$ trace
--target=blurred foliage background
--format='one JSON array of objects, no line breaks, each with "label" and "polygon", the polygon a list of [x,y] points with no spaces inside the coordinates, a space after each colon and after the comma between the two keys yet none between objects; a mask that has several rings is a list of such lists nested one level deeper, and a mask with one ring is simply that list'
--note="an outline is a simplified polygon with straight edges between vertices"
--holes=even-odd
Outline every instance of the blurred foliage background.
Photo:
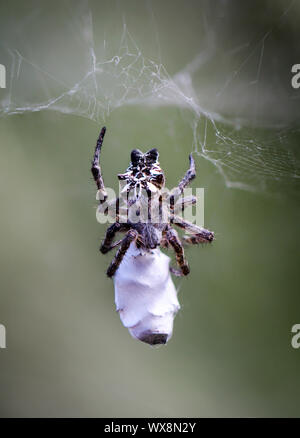
[{"label": "blurred foliage background", "polygon": [[[95,47],[103,40],[103,23],[107,40],[117,45],[124,20],[142,51],[152,58],[158,57],[172,76],[199,52],[204,26],[206,36],[212,28],[216,46],[222,53],[225,47],[238,48],[241,39],[249,43],[257,38],[262,43],[270,27],[274,37],[269,46],[260,45],[257,58],[239,75],[231,58],[219,69],[216,64],[198,74],[195,82],[203,85],[203,99],[209,109],[235,119],[240,114],[248,121],[254,141],[259,134],[261,141],[260,162],[269,162],[270,152],[291,177],[284,181],[269,167],[272,190],[245,190],[230,188],[218,164],[200,153],[195,155],[198,174],[193,187],[205,187],[205,226],[216,232],[216,241],[210,247],[191,247],[186,251],[192,274],[177,282],[182,309],[176,318],[173,337],[166,347],[153,348],[132,339],[121,323],[114,307],[113,283],[104,275],[112,255],[102,256],[98,249],[107,227],[96,222],[95,187],[90,174],[90,161],[99,131],[104,121],[108,129],[102,155],[105,184],[117,189],[116,174],[127,169],[131,149],[137,147],[146,150],[155,145],[160,150],[160,162],[166,173],[168,187],[175,185],[188,167],[188,155],[196,146],[190,110],[180,105],[147,105],[142,101],[116,106],[104,117],[79,117],[75,104],[69,102],[51,111],[35,111],[29,95],[33,89],[37,95],[55,95],[55,83],[50,90],[34,78],[31,88],[22,89],[29,109],[0,118],[1,259],[0,321],[7,329],[7,349],[0,349],[0,416],[6,416],[189,417],[214,416],[299,416],[300,383],[299,378],[300,351],[291,348],[291,326],[300,322],[299,270],[299,203],[297,177],[299,158],[299,94],[290,87],[291,65],[298,62],[295,22],[299,23],[299,2],[286,3],[277,1],[127,2],[92,2],[88,5],[93,20]],[[68,29],[75,23],[67,18],[76,5],[78,18],[82,2],[64,3],[64,10],[56,3],[25,2],[14,1],[10,5],[1,3],[1,55],[8,60],[7,46],[16,48],[32,39],[40,55],[50,34],[43,29],[43,22],[58,23]],[[78,33],[71,51],[64,51],[64,40],[44,53],[45,60],[58,58],[55,67],[67,76],[79,73],[69,68],[82,41]],[[266,71],[259,67],[263,92],[269,85],[269,63],[272,59],[272,88],[261,96],[260,107],[250,104],[252,91],[242,87],[250,82],[248,75],[252,67],[257,72],[261,56],[267,56]],[[281,124],[286,128],[287,154],[276,152],[285,148],[280,135],[274,136],[271,150],[264,151],[264,141]],[[265,177],[248,158],[246,142],[238,152],[258,182]],[[231,89],[218,100],[219,109],[214,106],[217,88],[233,75]],[[216,150],[215,133],[208,129],[206,143]],[[39,23],[30,37],[24,29],[33,20]],[[12,18],[16,20],[13,40],[7,25]],[[2,106],[7,109],[7,94],[2,94]],[[292,155],[292,168],[288,169],[285,159]],[[261,132],[260,121],[272,126]],[[239,61],[251,55],[246,49]],[[237,131],[240,136],[245,128],[241,125]],[[74,61],[74,66],[82,64],[80,58]],[[21,107],[11,102],[10,108]],[[65,63],[59,53],[65,53]]]}]

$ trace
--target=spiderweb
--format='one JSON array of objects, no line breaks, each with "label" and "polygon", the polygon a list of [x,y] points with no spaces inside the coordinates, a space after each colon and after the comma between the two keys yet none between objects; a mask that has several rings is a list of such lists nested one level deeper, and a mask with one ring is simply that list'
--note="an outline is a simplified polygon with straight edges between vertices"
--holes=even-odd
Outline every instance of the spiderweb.
[{"label": "spiderweb", "polygon": [[[143,2],[141,17],[147,17],[147,43],[141,29],[132,33],[127,18],[128,13],[120,4],[111,11],[108,3],[100,4],[74,1],[47,4],[33,3],[31,8],[14,13],[1,24],[1,63],[7,67],[7,89],[1,90],[0,117],[46,110],[81,116],[102,124],[117,108],[129,105],[174,106],[188,112],[190,128],[193,134],[191,149],[212,163],[224,178],[227,187],[259,191],[279,191],[288,186],[296,192],[300,175],[298,144],[300,138],[299,117],[299,92],[291,87],[291,67],[296,61],[297,41],[293,33],[299,8],[296,3],[273,2],[272,15],[248,29],[239,29],[230,32],[230,17],[241,16],[241,8],[236,1],[191,2],[190,8],[198,9],[201,25],[190,60],[180,54],[175,69],[169,56],[165,62],[160,40],[163,35],[156,20],[159,4],[155,2]],[[99,19],[103,28],[98,31]],[[131,1],[125,5],[130,9]]]}]

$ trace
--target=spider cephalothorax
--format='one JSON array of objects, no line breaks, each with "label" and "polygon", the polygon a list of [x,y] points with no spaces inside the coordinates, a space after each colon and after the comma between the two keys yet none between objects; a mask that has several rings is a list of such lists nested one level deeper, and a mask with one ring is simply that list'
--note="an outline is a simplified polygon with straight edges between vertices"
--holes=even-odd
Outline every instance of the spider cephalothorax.
[{"label": "spider cephalothorax", "polygon": [[119,174],[118,177],[120,181],[126,181],[126,185],[124,191],[129,191],[134,188],[138,197],[141,190],[147,190],[145,191],[156,192],[158,188],[160,190],[164,185],[164,174],[159,164],[158,160],[159,154],[156,148],[154,148],[145,153],[135,148],[131,153],[131,161],[130,165],[124,174]]}]

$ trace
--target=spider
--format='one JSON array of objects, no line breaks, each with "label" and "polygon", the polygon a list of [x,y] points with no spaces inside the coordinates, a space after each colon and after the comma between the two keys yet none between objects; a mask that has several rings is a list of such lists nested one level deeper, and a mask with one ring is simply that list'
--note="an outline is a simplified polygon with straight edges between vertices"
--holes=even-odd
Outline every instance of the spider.
[{"label": "spider", "polygon": [[[134,199],[127,199],[127,206],[120,207],[120,197],[113,200],[108,203],[116,206],[116,221],[107,230],[99,251],[105,254],[114,248],[121,245],[107,271],[107,277],[113,277],[121,263],[131,243],[136,242],[137,247],[150,251],[159,246],[164,247],[170,247],[174,249],[179,270],[171,268],[171,272],[177,276],[186,276],[190,272],[188,264],[185,258],[183,246],[173,225],[190,232],[183,237],[185,243],[193,244],[208,243],[214,241],[214,233],[182,219],[176,212],[183,211],[185,207],[196,203],[196,197],[192,196],[182,199],[175,204],[176,197],[180,196],[188,185],[196,177],[195,163],[191,153],[189,157],[190,166],[178,186],[166,194],[161,192],[165,183],[165,175],[158,162],[159,152],[154,148],[145,153],[135,148],[131,153],[131,162],[126,172],[118,175],[118,179],[127,183],[125,187],[127,194],[134,191]],[[108,213],[108,205],[101,209],[101,205],[107,202],[107,195],[103,180],[100,164],[100,155],[106,128],[103,126],[98,139],[92,164],[91,171],[98,189],[97,197],[100,203],[100,212]],[[148,195],[148,216],[146,221],[136,220],[130,220],[130,208],[142,198],[141,189]],[[151,219],[151,210],[153,210],[153,204],[158,204],[159,218]],[[169,205],[169,213],[166,220],[155,221],[167,215],[161,211],[163,204]],[[126,232],[125,237],[113,244],[113,241],[117,232]],[[122,222],[119,217],[126,212],[127,218],[122,217]],[[139,217],[140,213],[135,210],[134,211]]]},{"label": "spider", "polygon": [[[106,128],[103,126],[97,142],[91,170],[98,189],[97,196],[99,203],[98,211],[113,216],[116,221],[108,228],[99,250],[105,254],[114,248],[119,247],[107,271],[107,276],[114,279],[116,307],[123,323],[129,330],[132,336],[151,345],[166,343],[172,334],[174,316],[180,307],[177,297],[177,292],[170,276],[170,272],[177,276],[187,276],[190,271],[184,254],[184,250],[174,225],[188,232],[183,238],[185,243],[194,244],[213,242],[214,233],[182,219],[179,214],[188,206],[195,204],[196,196],[181,197],[185,188],[196,177],[195,164],[192,155],[189,156],[190,166],[178,186],[169,191],[165,190],[165,175],[158,162],[159,153],[155,147],[144,153],[135,148],[131,153],[131,162],[125,173],[117,175],[124,186],[119,197],[109,201],[103,180],[100,164],[100,155]],[[169,268],[170,258],[160,251],[160,247],[174,249],[179,269]],[[125,233],[123,239],[113,242],[118,232]]]}]

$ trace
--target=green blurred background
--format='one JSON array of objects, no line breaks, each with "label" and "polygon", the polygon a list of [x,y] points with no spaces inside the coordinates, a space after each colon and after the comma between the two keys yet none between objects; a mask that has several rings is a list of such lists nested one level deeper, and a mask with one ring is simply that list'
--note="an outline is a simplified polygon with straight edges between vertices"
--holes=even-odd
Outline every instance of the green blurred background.
[{"label": "green blurred background", "polygon": [[[231,127],[219,122],[223,134],[221,147],[214,130],[208,128],[206,142],[212,153],[207,154],[195,140],[195,113],[179,104],[147,105],[143,100],[117,105],[103,117],[78,117],[78,104],[69,101],[51,111],[32,111],[40,95],[51,97],[61,91],[55,81],[50,85],[31,77],[18,84],[22,92],[23,104],[14,99],[7,107],[7,94],[2,95],[3,116],[0,120],[1,258],[0,321],[7,329],[7,349],[0,349],[0,416],[186,417],[219,416],[299,416],[300,383],[299,379],[300,351],[291,348],[291,327],[300,321],[299,270],[299,200],[297,183],[299,172],[299,94],[290,87],[291,65],[300,61],[296,49],[296,25],[299,21],[299,2],[244,1],[184,2],[91,2],[88,6],[94,25],[93,37],[96,49],[103,43],[103,28],[112,53],[120,38],[124,21],[143,53],[163,64],[172,76],[188,64],[203,46],[203,36],[212,33],[218,51],[248,43],[244,52],[240,53],[239,65],[249,56],[250,62],[240,74],[236,73],[237,58],[225,56],[220,70],[216,60],[194,76],[194,87],[203,86],[202,98],[210,112],[219,112],[235,121],[239,115],[248,121],[248,126]],[[186,251],[192,274],[176,283],[182,308],[176,318],[173,337],[166,347],[154,348],[132,339],[121,323],[114,307],[113,283],[104,275],[112,255],[102,256],[98,249],[107,227],[96,222],[95,187],[90,174],[90,161],[99,130],[104,122],[108,129],[102,156],[105,184],[117,189],[116,174],[127,169],[131,149],[155,146],[160,150],[160,162],[166,173],[168,187],[175,185],[188,167],[188,154],[194,150],[198,174],[193,187],[205,187],[205,226],[216,233],[216,241],[208,247],[191,247]],[[28,50],[35,44],[32,56],[42,63],[57,56],[56,70],[68,77],[80,76],[88,62],[76,57],[76,50],[85,52],[84,38],[71,15],[71,8],[84,23],[83,2],[60,3],[26,3],[14,1],[9,5],[1,4],[1,55],[9,62],[7,47]],[[45,44],[56,33],[47,33],[46,21],[57,25],[62,33],[75,26],[73,51],[64,49],[64,40],[44,54]],[[240,146],[235,152],[236,174],[226,172],[226,134]],[[259,105],[251,103],[250,72],[252,67],[261,84]],[[234,177],[240,184],[254,182],[251,191],[229,188],[228,177]],[[247,142],[250,127],[254,143],[260,142],[262,149],[253,151]],[[230,87],[216,100],[217,93],[231,76]],[[253,40],[254,48],[259,41],[257,57],[251,58]],[[17,115],[7,115],[21,105],[25,108]],[[266,45],[270,27],[273,39]],[[36,96],[30,100],[30,91],[35,90]],[[222,153],[223,162],[214,161]],[[265,70],[260,62],[266,56]],[[11,20],[15,20],[15,28],[10,29]],[[273,76],[268,70],[271,60]]]}]

